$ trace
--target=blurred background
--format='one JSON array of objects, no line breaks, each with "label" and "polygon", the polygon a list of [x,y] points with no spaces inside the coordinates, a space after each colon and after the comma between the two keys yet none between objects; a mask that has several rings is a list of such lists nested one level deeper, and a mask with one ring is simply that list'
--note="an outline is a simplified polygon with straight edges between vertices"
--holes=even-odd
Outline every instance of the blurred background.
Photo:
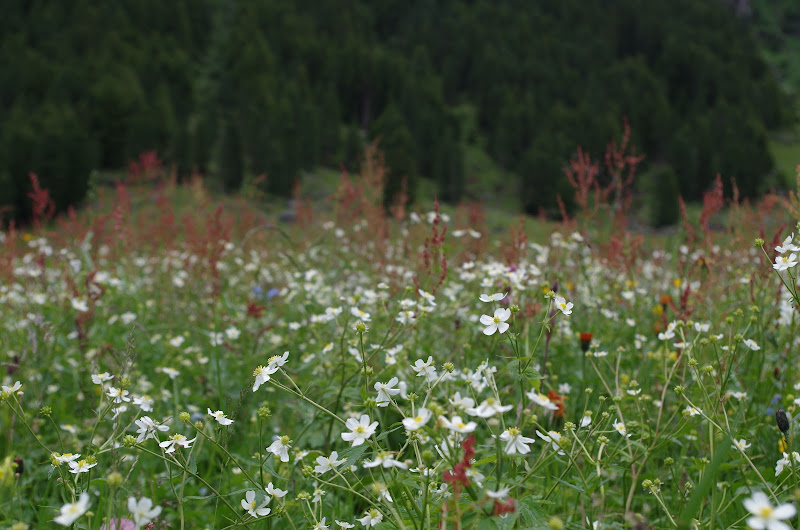
[{"label": "blurred background", "polygon": [[[387,205],[404,186],[410,199],[436,196],[444,202],[477,201],[528,214],[559,217],[558,195],[567,210],[574,208],[574,193],[565,171],[580,153],[596,162],[599,182],[615,178],[604,158],[609,142],[623,143],[627,123],[631,129],[627,152],[646,155],[636,167],[635,199],[645,205],[682,198],[698,202],[720,173],[730,195],[732,178],[743,198],[794,187],[794,167],[800,160],[797,101],[800,78],[800,3],[795,0],[312,0],[208,0],[50,1],[4,0],[0,28],[0,199],[6,220],[29,218],[32,171],[60,209],[82,204],[90,187],[112,181],[143,153],[154,152],[182,179],[199,172],[216,191],[232,193],[247,185],[272,198],[288,197],[296,181],[320,195],[342,170],[357,171],[365,146],[376,141],[390,170],[385,192]],[[676,208],[648,218],[655,225],[676,222]]]}]

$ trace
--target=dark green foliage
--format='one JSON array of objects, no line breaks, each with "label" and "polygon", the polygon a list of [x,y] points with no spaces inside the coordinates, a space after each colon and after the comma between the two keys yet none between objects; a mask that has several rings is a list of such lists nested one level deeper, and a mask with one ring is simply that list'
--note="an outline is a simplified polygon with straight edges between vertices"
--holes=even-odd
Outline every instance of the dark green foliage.
[{"label": "dark green foliage", "polygon": [[238,190],[242,183],[244,176],[244,170],[242,140],[238,125],[232,120],[227,120],[223,126],[219,149],[217,173],[222,184],[224,191],[229,192]]},{"label": "dark green foliage", "polygon": [[373,138],[377,140],[379,148],[384,154],[385,162],[389,169],[389,173],[384,190],[384,205],[390,206],[398,194],[404,187],[413,197],[414,182],[417,176],[417,171],[415,155],[415,143],[402,115],[395,105],[389,105],[374,123],[371,131]]},{"label": "dark green foliage", "polygon": [[[464,147],[483,149],[504,169],[521,178],[507,189],[521,189],[526,211],[556,213],[556,193],[569,205],[570,193],[561,170],[578,145],[600,161],[607,141],[620,135],[623,116],[629,120],[638,151],[675,168],[681,193],[689,200],[699,199],[717,173],[735,178],[743,195],[759,194],[763,177],[773,169],[764,131],[787,125],[793,118],[790,103],[757,49],[748,20],[715,0],[549,0],[393,2],[319,0],[310,4],[272,0],[199,0],[95,2],[80,0],[69,2],[12,3],[0,22],[0,120],[3,124],[0,171],[8,185],[0,189],[0,200],[24,214],[29,171],[38,169],[60,208],[80,200],[91,169],[120,169],[144,150],[154,150],[183,177],[194,169],[219,178],[223,189],[236,190],[244,174],[265,174],[268,193],[288,195],[299,172],[320,165],[355,169],[364,140],[380,138],[391,171],[387,188],[387,201],[399,190],[405,177],[411,197],[417,177],[436,180],[443,200],[458,201],[464,190]],[[458,109],[474,108],[467,133]],[[766,27],[756,12],[757,28]]]},{"label": "dark green foliage", "polygon": [[679,199],[680,193],[678,177],[673,169],[668,166],[662,166],[655,169],[650,177],[650,183],[651,189],[649,198],[651,217],[650,221],[653,227],[661,227],[673,225],[679,221],[680,215]]}]

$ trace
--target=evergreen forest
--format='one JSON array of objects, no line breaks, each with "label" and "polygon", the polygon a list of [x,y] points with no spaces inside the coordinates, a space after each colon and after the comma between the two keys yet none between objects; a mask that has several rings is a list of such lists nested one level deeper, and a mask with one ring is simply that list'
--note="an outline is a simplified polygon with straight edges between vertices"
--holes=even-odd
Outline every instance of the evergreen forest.
[{"label": "evergreen forest", "polygon": [[[482,152],[516,180],[507,188],[518,192],[525,212],[557,215],[556,194],[569,204],[572,194],[563,170],[578,147],[600,160],[610,139],[621,137],[626,119],[637,151],[646,154],[640,170],[687,200],[699,200],[718,174],[736,181],[740,195],[751,198],[778,184],[774,160],[768,148],[769,133],[795,126],[795,100],[780,72],[764,53],[764,19],[736,2],[717,0],[416,0],[298,0],[124,0],[111,2],[6,0],[0,23],[0,202],[8,219],[29,217],[30,172],[35,172],[60,209],[83,202],[93,172],[121,170],[142,152],[155,151],[183,177],[195,171],[208,176],[221,191],[235,192],[249,176],[266,175],[261,185],[270,196],[288,196],[299,173],[319,167],[356,169],[365,144],[377,140],[390,170],[386,201],[403,188],[412,198],[421,178],[436,182],[440,200],[455,202],[466,198],[467,181],[474,177],[465,165],[466,152]],[[800,33],[800,12],[781,18],[796,21]]]}]

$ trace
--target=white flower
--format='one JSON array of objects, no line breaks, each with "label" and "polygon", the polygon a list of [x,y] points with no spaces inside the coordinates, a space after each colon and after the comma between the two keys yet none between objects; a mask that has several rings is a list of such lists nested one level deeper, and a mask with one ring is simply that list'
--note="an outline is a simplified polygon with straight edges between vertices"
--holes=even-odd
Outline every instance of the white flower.
[{"label": "white flower", "polygon": [[536,433],[538,437],[547,442],[550,442],[553,449],[559,453],[557,454],[563,455],[565,454],[560,445],[559,442],[563,436],[559,432],[555,431],[549,431],[546,435],[537,430]]},{"label": "white flower", "polygon": [[282,490],[276,487],[274,487],[272,482],[269,482],[266,488],[266,492],[271,496],[275,497],[280,498],[284,497],[288,492],[287,490]]},{"label": "white flower", "polygon": [[482,315],[479,320],[482,325],[486,326],[483,332],[487,336],[492,335],[496,332],[503,333],[509,329],[509,324],[505,322],[511,317],[511,311],[507,308],[497,308],[494,312],[494,316]]},{"label": "white flower", "polygon": [[742,452],[743,452],[751,446],[750,442],[749,444],[745,439],[741,439],[737,440],[733,440],[732,448],[740,450]]},{"label": "white flower", "polygon": [[168,375],[168,377],[172,380],[176,379],[180,374],[181,373],[177,370],[173,368],[169,367],[162,367],[161,370],[164,374]]},{"label": "white flower", "polygon": [[775,249],[778,253],[783,254],[787,252],[796,252],[800,251],[800,247],[793,243],[794,234],[789,234],[783,241],[781,245],[775,247]]},{"label": "white flower", "polygon": [[436,380],[437,376],[436,369],[433,365],[433,361],[432,356],[429,356],[426,362],[421,359],[417,359],[414,365],[410,367],[417,373],[417,377],[425,377],[427,382],[432,382]]},{"label": "white flower", "polygon": [[277,437],[270,446],[265,449],[270,452],[275,456],[280,458],[281,462],[288,462],[289,460],[288,450],[290,446],[291,441],[288,436],[284,436],[280,437]]},{"label": "white flower", "polygon": [[[783,452],[783,458],[779,459],[776,463],[775,476],[779,476],[783,471],[786,466],[790,466],[791,464],[788,453]],[[792,457],[794,461],[800,463],[800,453],[796,452],[792,452]]]},{"label": "white flower", "polygon": [[147,416],[143,416],[142,418],[136,420],[135,423],[138,428],[137,433],[139,435],[137,438],[137,443],[141,443],[146,440],[154,437],[156,431],[160,431],[164,432],[168,430],[168,426],[163,425]]},{"label": "white flower", "polygon": [[753,351],[757,351],[761,349],[760,347],[754,340],[750,339],[746,339],[742,341],[749,349]]},{"label": "white flower", "polygon": [[68,464],[70,468],[70,473],[76,474],[85,473],[98,464],[96,463],[89,464],[86,460],[81,460],[79,461],[69,461]]},{"label": "white flower", "polygon": [[154,404],[154,400],[150,397],[146,395],[141,396],[135,396],[133,399],[133,404],[139,406],[143,412],[150,412],[153,410],[152,405]]},{"label": "white flower", "polygon": [[797,512],[796,508],[791,504],[783,504],[777,507],[773,508],[766,494],[759,491],[753,493],[752,497],[744,500],[742,505],[753,515],[746,520],[747,525],[756,530],[792,530],[789,525],[780,521],[793,518]]},{"label": "white flower", "polygon": [[565,298],[557,295],[554,300],[554,304],[557,309],[561,311],[565,315],[569,315],[572,313],[573,303],[571,302],[567,302]]},{"label": "white flower", "polygon": [[508,293],[495,293],[491,295],[483,294],[480,295],[480,301],[488,303],[491,302],[501,301],[506,297]]},{"label": "white flower", "polygon": [[223,411],[219,410],[213,412],[207,407],[207,413],[213,417],[218,423],[224,426],[230,425],[235,421],[226,417],[225,413]]},{"label": "white flower", "polygon": [[232,326],[229,326],[224,332],[227,338],[227,339],[232,341],[238,339],[241,333],[236,327]]},{"label": "white flower", "polygon": [[16,381],[12,386],[2,385],[2,391],[9,394],[13,394],[20,390],[22,387],[22,385],[20,381]]},{"label": "white flower", "polygon": [[385,468],[396,467],[403,469],[407,469],[407,465],[404,463],[395,459],[392,452],[385,451],[380,451],[373,462],[365,462],[363,465],[364,468],[371,468],[380,465]]},{"label": "white flower", "polygon": [[368,415],[362,414],[359,421],[353,418],[349,418],[346,422],[346,427],[352,432],[345,432],[341,434],[342,440],[352,442],[353,447],[361,445],[374,434],[378,426],[378,422],[377,421],[370,423],[370,419]]},{"label": "white flower", "polygon": [[495,499],[503,499],[509,494],[510,488],[506,487],[495,491],[489,490],[484,491],[488,497]]},{"label": "white flower", "polygon": [[395,320],[401,324],[406,325],[413,324],[415,321],[415,313],[409,310],[405,310],[399,312]]},{"label": "white flower", "polygon": [[419,295],[427,301],[430,305],[435,306],[436,306],[434,294],[433,296],[432,294],[422,290],[423,289],[418,289],[418,291]]},{"label": "white flower", "polygon": [[692,406],[687,406],[685,410],[685,413],[692,417],[703,414],[702,413],[702,411]]},{"label": "white flower", "polygon": [[431,411],[426,408],[421,408],[417,410],[416,415],[411,417],[407,417],[402,420],[402,422],[406,430],[411,431],[417,430],[424,426],[430,419],[432,415]]},{"label": "white flower", "polygon": [[74,310],[81,312],[87,312],[89,309],[88,305],[85,299],[73,298],[71,301],[71,305]]},{"label": "white flower", "polygon": [[548,410],[554,411],[558,409],[558,406],[554,403],[545,395],[533,389],[525,394],[532,401]]},{"label": "white flower", "polygon": [[629,438],[632,434],[628,434],[624,423],[619,421],[620,420],[616,420],[613,422],[613,426],[618,433],[627,438]]},{"label": "white flower", "polygon": [[185,339],[182,335],[178,335],[169,340],[169,344],[174,347],[178,348],[184,343]]},{"label": "white flower", "polygon": [[69,526],[81,516],[88,511],[90,500],[89,495],[85,492],[81,493],[78,501],[74,503],[68,503],[61,507],[59,515],[54,518],[54,522],[63,526]]},{"label": "white flower", "polygon": [[115,377],[107,372],[104,372],[100,374],[92,374],[91,377],[93,384],[98,385],[103,385],[104,382],[112,380]]},{"label": "white flower", "polygon": [[329,457],[320,456],[316,458],[317,464],[314,469],[314,472],[318,474],[322,474],[330,470],[336,469],[340,465],[344,463],[347,460],[345,459],[338,460],[338,452],[333,450]]},{"label": "white flower", "polygon": [[776,257],[775,263],[773,264],[773,268],[777,271],[783,271],[795,267],[798,263],[798,255],[793,253],[789,255],[783,255]]},{"label": "white flower", "polygon": [[330,526],[326,524],[326,517],[322,517],[319,522],[317,522],[312,526],[312,530],[329,530]]},{"label": "white flower", "polygon": [[280,368],[284,366],[288,361],[289,352],[287,351],[281,355],[277,355],[271,356],[268,360],[268,367],[273,368]]},{"label": "white flower", "polygon": [[505,453],[508,454],[514,454],[518,452],[521,454],[526,454],[531,451],[527,444],[534,443],[534,439],[523,436],[517,427],[512,427],[507,429],[500,435],[500,439],[506,442]]},{"label": "white flower", "polygon": [[365,323],[370,322],[371,318],[370,314],[357,308],[356,306],[351,309],[351,315],[355,317],[361,321]]},{"label": "white flower", "polygon": [[63,453],[65,454],[53,453],[54,458],[60,463],[68,463],[77,460],[82,454]]},{"label": "white flower", "polygon": [[256,501],[255,492],[251,490],[246,492],[245,499],[242,499],[241,504],[250,516],[254,517],[265,516],[272,511],[266,507],[270,500],[269,496],[262,504],[258,505]]},{"label": "white flower", "polygon": [[266,367],[260,365],[255,369],[253,373],[255,377],[255,382],[253,388],[253,392],[256,392],[260,386],[270,380],[270,376],[278,371],[278,367],[270,364]]},{"label": "white flower", "polygon": [[489,397],[478,406],[478,407],[466,409],[465,412],[473,416],[484,418],[488,418],[493,416],[498,413],[503,413],[513,408],[513,405],[502,406],[499,401],[496,401],[493,397]]},{"label": "white flower", "polygon": [[440,416],[439,418],[446,429],[463,434],[469,433],[474,431],[477,426],[476,422],[471,421],[465,424],[460,416],[454,416],[450,422],[445,416]]},{"label": "white flower", "polygon": [[322,497],[327,494],[327,492],[318,487],[315,482],[315,488],[313,492],[313,497],[311,501],[313,503],[317,503],[321,502]]},{"label": "white flower", "polygon": [[107,391],[107,395],[112,401],[114,403],[130,402],[130,398],[126,396],[128,396],[129,392],[121,388],[109,387]]},{"label": "white flower", "polygon": [[365,513],[364,517],[357,519],[365,528],[369,528],[377,526],[383,519],[383,515],[375,508],[371,508]]},{"label": "white flower", "polygon": [[376,382],[374,385],[375,390],[379,393],[376,399],[376,405],[379,407],[387,407],[392,400],[391,396],[399,394],[400,390],[394,387],[398,384],[399,380],[397,377],[393,377],[386,383]]},{"label": "white flower", "polygon": [[341,529],[348,529],[353,528],[356,526],[355,525],[345,521],[335,520],[335,522],[339,527]]},{"label": "white flower", "polygon": [[474,407],[475,402],[472,398],[467,396],[461,398],[460,392],[456,392],[453,397],[448,400],[454,407],[464,410]]},{"label": "white flower", "polygon": [[144,497],[137,501],[134,496],[128,498],[127,506],[129,511],[132,515],[135,524],[139,527],[147,524],[160,514],[162,510],[162,506],[157,506],[153,509],[153,503],[151,499]]},{"label": "white flower", "polygon": [[170,436],[164,441],[159,444],[160,447],[165,449],[165,453],[170,453],[174,452],[177,447],[189,448],[191,443],[196,439],[196,437],[190,440],[183,435],[177,433]]}]

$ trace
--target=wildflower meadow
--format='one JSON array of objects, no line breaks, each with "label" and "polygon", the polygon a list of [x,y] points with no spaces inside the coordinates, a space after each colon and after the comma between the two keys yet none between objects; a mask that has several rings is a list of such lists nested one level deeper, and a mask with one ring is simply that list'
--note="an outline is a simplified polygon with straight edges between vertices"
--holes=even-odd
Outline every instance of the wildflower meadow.
[{"label": "wildflower meadow", "polygon": [[281,223],[246,199],[216,198],[197,180],[179,184],[161,169],[96,190],[88,207],[57,217],[50,215],[47,192],[34,183],[34,225],[2,232],[0,279],[2,391],[0,395],[0,527],[13,529],[50,528],[486,529],[743,528],[782,530],[794,525],[800,490],[797,270],[800,242],[797,201],[769,194],[754,205],[724,196],[719,178],[697,216],[683,206],[683,224],[669,235],[637,232],[625,221],[625,191],[602,193],[586,171],[575,177],[582,211],[532,236],[523,220],[498,229],[478,206],[420,209],[402,204],[383,209],[379,160],[343,178],[335,195],[319,206],[297,196],[290,223]]}]

